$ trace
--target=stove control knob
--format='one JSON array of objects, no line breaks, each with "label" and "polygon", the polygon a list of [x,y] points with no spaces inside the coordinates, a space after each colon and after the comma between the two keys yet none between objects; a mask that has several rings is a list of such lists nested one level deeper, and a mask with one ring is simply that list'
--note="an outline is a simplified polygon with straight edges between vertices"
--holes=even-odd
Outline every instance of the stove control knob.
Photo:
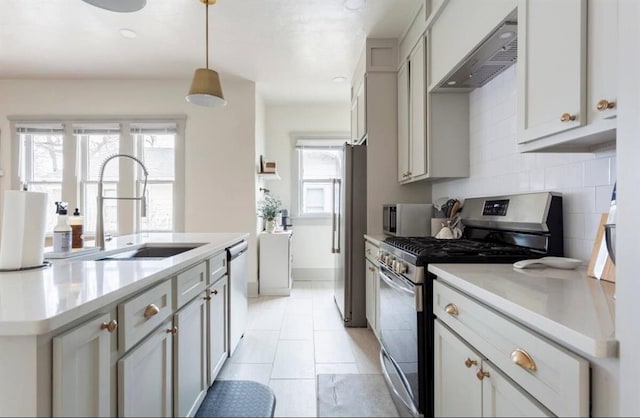
[{"label": "stove control knob", "polygon": [[399,264],[400,263],[395,260],[393,260],[391,264],[391,267],[393,271],[396,271],[397,267]]},{"label": "stove control knob", "polygon": [[396,273],[403,274],[407,272],[407,266],[406,264],[401,262],[397,262],[394,268],[394,270]]},{"label": "stove control knob", "polygon": [[384,251],[379,250],[376,257],[377,261],[381,261],[383,257],[384,253]]},{"label": "stove control knob", "polygon": [[386,259],[386,263],[388,266],[392,266],[395,260],[394,256],[388,255]]}]

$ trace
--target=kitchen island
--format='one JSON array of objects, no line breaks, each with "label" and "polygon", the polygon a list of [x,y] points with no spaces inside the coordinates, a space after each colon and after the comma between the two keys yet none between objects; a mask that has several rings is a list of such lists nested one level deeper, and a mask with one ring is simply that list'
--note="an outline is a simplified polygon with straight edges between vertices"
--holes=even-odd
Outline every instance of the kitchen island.
[{"label": "kitchen island", "polygon": [[[136,413],[170,415],[193,415],[227,354],[228,284],[225,249],[248,238],[246,233],[151,233],[119,237],[107,242],[104,251],[70,259],[53,261],[51,267],[0,274],[0,416],[132,415]],[[170,257],[117,259],[118,254],[148,246],[186,246],[195,248]],[[195,370],[195,380],[188,377]]]}]

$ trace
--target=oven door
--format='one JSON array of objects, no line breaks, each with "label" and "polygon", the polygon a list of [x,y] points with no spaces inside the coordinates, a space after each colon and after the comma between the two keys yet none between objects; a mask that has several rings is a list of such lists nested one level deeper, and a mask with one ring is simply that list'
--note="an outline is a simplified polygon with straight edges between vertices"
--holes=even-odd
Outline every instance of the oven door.
[{"label": "oven door", "polygon": [[422,292],[421,285],[416,285],[382,266],[379,270],[380,294],[379,318],[380,322],[380,333],[382,346],[381,355],[381,363],[384,374],[399,412],[403,415],[415,416],[419,415],[419,389],[418,361],[419,355],[418,332],[418,315],[422,312],[421,300]]}]

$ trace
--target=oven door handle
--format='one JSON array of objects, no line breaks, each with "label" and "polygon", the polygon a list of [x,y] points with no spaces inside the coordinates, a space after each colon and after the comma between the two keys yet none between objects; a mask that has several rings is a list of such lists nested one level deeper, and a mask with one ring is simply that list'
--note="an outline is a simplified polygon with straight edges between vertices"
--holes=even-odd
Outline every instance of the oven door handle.
[{"label": "oven door handle", "polygon": [[415,295],[415,290],[404,286],[395,282],[392,278],[385,274],[383,268],[379,269],[379,277],[388,285],[392,288],[401,292],[403,292],[413,296]]},{"label": "oven door handle", "polygon": [[415,417],[420,416],[420,413],[413,403],[408,404],[394,386],[387,370],[386,369],[384,359],[388,359],[389,361],[396,370],[396,372],[401,380],[404,387],[410,397],[414,397],[411,392],[410,385],[406,378],[397,365],[395,361],[386,351],[382,346],[380,352],[380,360],[382,373],[388,387],[393,391],[395,395],[413,415]]}]

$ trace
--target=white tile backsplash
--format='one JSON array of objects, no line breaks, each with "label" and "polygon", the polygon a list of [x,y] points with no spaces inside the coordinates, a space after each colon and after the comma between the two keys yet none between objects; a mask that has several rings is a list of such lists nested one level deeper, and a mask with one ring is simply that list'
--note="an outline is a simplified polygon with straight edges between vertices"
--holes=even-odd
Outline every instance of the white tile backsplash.
[{"label": "white tile backsplash", "polygon": [[565,255],[586,260],[590,257],[601,212],[608,212],[611,194],[616,177],[616,158],[615,149],[594,153],[540,153],[518,154],[516,142],[516,67],[513,66],[485,86],[470,93],[470,178],[437,182],[432,185],[432,196],[434,200],[443,196],[462,198],[478,196],[532,192],[545,190],[563,193],[565,241]]}]

